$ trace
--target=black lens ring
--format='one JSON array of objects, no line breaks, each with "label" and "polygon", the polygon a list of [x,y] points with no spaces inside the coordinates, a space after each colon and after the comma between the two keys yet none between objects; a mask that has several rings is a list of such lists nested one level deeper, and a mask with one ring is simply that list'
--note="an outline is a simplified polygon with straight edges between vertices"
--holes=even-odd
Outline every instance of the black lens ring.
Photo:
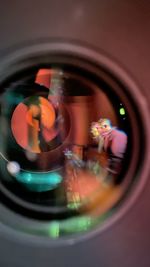
[{"label": "black lens ring", "polygon": [[[145,97],[141,93],[137,86],[122,69],[110,59],[106,56],[89,48],[78,45],[71,44],[67,43],[59,43],[51,42],[44,44],[38,45],[34,45],[30,47],[22,49],[17,53],[12,55],[9,59],[7,58],[2,64],[3,68],[3,72],[1,74],[2,79],[6,79],[19,70],[17,69],[30,67],[37,63],[42,56],[50,55],[49,59],[53,58],[57,59],[59,62],[64,60],[64,62],[68,61],[72,61],[76,65],[77,61],[81,68],[82,63],[87,70],[91,72],[97,70],[99,73],[99,69],[103,69],[105,75],[109,75],[112,80],[112,77],[118,80],[123,87],[124,92],[122,92],[127,99],[129,95],[131,100],[132,98],[132,103],[135,103],[135,107],[140,106],[140,114],[143,131],[145,135],[144,158],[138,171],[139,177],[141,172],[144,177],[137,184],[133,195],[128,197],[128,201],[126,201],[126,205],[122,205],[122,207],[119,212],[108,220],[101,229],[107,225],[126,210],[136,198],[139,193],[142,189],[145,183],[149,168],[145,162],[148,162],[149,156],[148,152],[149,146],[149,139],[147,138],[150,131],[148,121],[148,110]],[[138,129],[137,123],[136,125],[133,118],[133,122],[136,129]],[[8,77],[4,76],[4,72],[7,73]],[[23,67],[24,58],[26,63]],[[133,117],[136,116],[133,111]],[[135,165],[134,167],[132,171],[135,171]],[[137,165],[137,157],[135,161]],[[12,72],[12,65],[13,66],[13,74]],[[116,92],[119,93],[120,91]],[[131,169],[130,172],[131,175]]]},{"label": "black lens ring", "polygon": [[[53,213],[60,218],[60,212],[62,212],[62,214],[67,214],[68,217],[70,213],[63,208],[55,208],[39,207],[38,205],[30,204],[20,200],[17,196],[17,199],[14,195],[11,197],[12,196],[8,197],[11,199],[12,197],[16,199],[13,203],[14,203],[14,207],[16,210],[18,205],[18,212],[24,214],[25,214],[30,217],[40,218],[40,219],[52,217],[52,213]],[[86,69],[86,65],[88,64],[84,61],[85,64],[84,64],[80,70],[80,73],[82,70],[83,72],[83,76],[87,75],[87,77],[91,76],[89,80],[93,80],[96,76],[98,81],[99,80],[99,76],[102,80],[107,81],[107,82],[109,86],[106,88],[107,84],[106,83],[105,89],[110,90],[110,88],[113,88],[112,91],[117,89],[118,90],[116,94],[116,96],[123,87],[123,84],[119,85],[116,79],[115,81],[113,76],[112,78],[108,72],[107,74],[105,70],[100,72],[99,68],[95,68]],[[63,62],[63,66],[64,66],[70,69],[72,67],[74,71],[78,73],[79,69],[76,69],[75,66],[79,66],[81,68],[82,59],[78,58],[74,59],[74,64],[65,66],[65,63],[67,60],[69,65],[70,59],[68,60],[66,54],[63,58],[62,56],[58,55],[57,57],[55,56],[53,60],[53,62],[54,62],[58,61],[60,57],[61,57],[61,61],[58,62]],[[6,192],[3,196],[12,194],[5,188],[2,190]],[[130,108],[128,112],[130,114],[132,110],[130,106]],[[128,180],[129,179],[125,179],[126,184]],[[133,158],[134,154],[131,157],[133,162]],[[7,205],[9,205],[9,201],[7,201]],[[87,73],[83,71],[87,70],[88,71]],[[72,212],[71,211],[70,216],[72,216]],[[95,75],[92,75],[92,71],[93,73]],[[137,127],[135,125],[133,128]],[[19,202],[20,204],[20,209],[19,206]],[[133,118],[133,114],[131,117]],[[136,160],[135,158],[135,162],[136,164]],[[91,67],[91,66],[92,65],[88,66]],[[125,97],[126,96],[122,97],[125,98]],[[128,105],[127,108],[129,108]],[[137,153],[136,156],[138,155]],[[130,178],[129,181],[130,183]],[[31,213],[29,212],[32,211]],[[12,205],[12,201],[11,204]]]}]

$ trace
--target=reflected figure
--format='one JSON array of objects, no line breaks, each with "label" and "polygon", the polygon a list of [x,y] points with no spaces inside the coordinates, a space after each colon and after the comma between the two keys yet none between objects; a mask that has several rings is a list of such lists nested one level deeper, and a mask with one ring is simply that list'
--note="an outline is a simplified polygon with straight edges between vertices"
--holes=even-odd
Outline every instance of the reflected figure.
[{"label": "reflected figure", "polygon": [[113,127],[110,120],[105,118],[101,118],[98,122],[93,122],[91,126],[91,132],[94,140],[97,142],[98,146],[98,152],[100,153],[103,151],[107,152],[108,156],[108,164],[107,169],[110,173],[114,174],[118,174],[120,172],[121,168],[121,162],[124,157],[125,151],[126,153],[127,141],[127,137],[126,133],[120,130],[115,127]]},{"label": "reflected figure", "polygon": [[28,126],[28,132],[29,138],[28,149],[32,151],[32,152],[39,153],[44,150],[48,150],[45,148],[48,146],[45,133],[47,130],[51,134],[53,124],[54,126],[55,118],[55,113],[54,109],[48,100],[42,97],[38,97],[36,98],[34,97],[31,102],[28,106],[28,111],[26,115],[26,119]]}]

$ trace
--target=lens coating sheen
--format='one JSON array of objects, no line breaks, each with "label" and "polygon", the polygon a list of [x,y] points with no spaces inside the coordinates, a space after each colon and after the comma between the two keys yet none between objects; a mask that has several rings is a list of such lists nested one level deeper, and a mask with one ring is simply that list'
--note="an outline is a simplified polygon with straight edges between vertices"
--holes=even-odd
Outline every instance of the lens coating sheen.
[{"label": "lens coating sheen", "polygon": [[121,198],[124,192],[124,177],[130,160],[132,147],[131,137],[132,133],[127,108],[121,99],[114,93],[113,88],[103,80],[94,79],[81,69],[57,64],[48,66],[33,68],[22,73],[16,77],[12,77],[6,85],[1,96],[1,110],[0,119],[2,127],[0,129],[0,145],[1,161],[0,168],[2,185],[17,198],[19,202],[14,204],[20,206],[19,199],[24,202],[23,215],[46,220],[48,226],[39,230],[32,229],[33,233],[47,235],[54,238],[87,231],[92,229],[102,222],[112,213],[114,208]]}]

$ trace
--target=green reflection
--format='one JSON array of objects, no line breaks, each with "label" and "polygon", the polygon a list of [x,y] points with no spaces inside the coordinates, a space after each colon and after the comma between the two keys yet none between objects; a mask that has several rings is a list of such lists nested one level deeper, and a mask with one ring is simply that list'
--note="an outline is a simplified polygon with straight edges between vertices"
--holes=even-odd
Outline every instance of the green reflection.
[{"label": "green reflection", "polygon": [[49,234],[52,238],[56,238],[59,237],[59,230],[60,232],[59,222],[56,221],[56,222],[51,223],[50,229],[49,230]]},{"label": "green reflection", "polygon": [[93,228],[94,225],[97,224],[97,218],[93,218],[89,216],[79,216],[81,217],[76,218],[78,217],[70,218],[72,219],[63,220],[60,222],[57,221],[50,224],[48,231],[49,236],[52,238],[57,238],[60,236],[77,233],[84,232],[88,230],[89,229]]},{"label": "green reflection", "polygon": [[80,216],[82,217],[74,218],[73,218],[69,220],[64,223],[62,221],[61,225],[62,231],[69,232],[78,232],[87,230],[92,223],[92,218],[87,216]]},{"label": "green reflection", "polygon": [[100,216],[89,216],[83,215],[78,217],[74,217],[69,219],[60,221],[61,222],[56,221],[52,223],[50,223],[49,228],[48,230],[47,228],[47,232],[51,238],[57,238],[60,236],[64,236],[70,234],[75,234],[85,232],[89,230],[91,230],[98,225],[104,222],[108,216],[109,217],[111,214],[111,212],[107,213],[109,214],[103,214]]},{"label": "green reflection", "polygon": [[120,108],[120,115],[125,115],[125,109],[124,108]]},{"label": "green reflection", "polygon": [[[47,236],[48,236],[53,239],[57,239],[60,237],[76,234],[84,233],[88,231],[93,229],[103,223],[106,219],[106,218],[111,216],[112,214],[110,211],[108,214],[104,214],[100,216],[90,216],[83,215],[78,217],[74,217],[69,219],[67,219],[60,221],[54,221],[50,223],[44,225],[44,224],[39,228],[36,227],[28,229],[28,233],[36,235]],[[26,228],[23,227],[20,229],[26,232]]]}]

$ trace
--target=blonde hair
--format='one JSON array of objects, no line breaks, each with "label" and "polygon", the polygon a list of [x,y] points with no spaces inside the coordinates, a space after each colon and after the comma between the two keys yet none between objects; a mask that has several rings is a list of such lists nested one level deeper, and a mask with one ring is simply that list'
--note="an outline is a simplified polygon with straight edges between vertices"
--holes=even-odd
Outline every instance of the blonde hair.
[{"label": "blonde hair", "polygon": [[101,125],[106,125],[112,127],[111,121],[109,119],[105,118],[102,118],[98,120],[98,124]]}]

